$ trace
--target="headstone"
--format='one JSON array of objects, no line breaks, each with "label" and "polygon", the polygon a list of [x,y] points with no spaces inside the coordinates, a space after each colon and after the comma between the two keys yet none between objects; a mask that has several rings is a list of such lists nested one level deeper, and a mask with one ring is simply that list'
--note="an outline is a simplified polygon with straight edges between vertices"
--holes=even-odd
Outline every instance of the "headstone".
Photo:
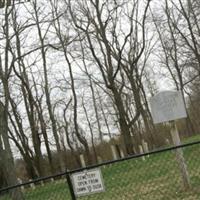
[{"label": "headstone", "polygon": [[149,152],[148,143],[146,141],[144,144],[144,149],[145,153],[148,153]]},{"label": "headstone", "polygon": [[53,181],[54,183],[54,179],[53,178],[50,179],[52,183]]},{"label": "headstone", "polygon": [[[30,186],[33,190],[34,189],[36,188],[34,183],[31,183]],[[32,181],[32,179],[28,180],[31,181]]]},{"label": "headstone", "polygon": [[98,165],[99,164],[103,163],[102,162],[102,158],[99,156],[97,156]]},{"label": "headstone", "polygon": [[[141,141],[143,149],[144,149],[144,144],[145,142],[143,138],[142,141]],[[144,150],[144,152],[145,152],[145,151]]]},{"label": "headstone", "polygon": [[120,146],[119,148],[120,152],[120,157],[123,158],[125,157],[123,150]]},{"label": "headstone", "polygon": [[135,155],[137,152],[135,147],[133,147],[133,151]]},{"label": "headstone", "polygon": [[[149,152],[148,143],[147,142],[143,142],[143,145],[144,153],[148,153]],[[149,157],[149,156],[150,155],[146,156]]]},{"label": "headstone", "polygon": [[42,181],[41,180],[41,185],[44,186],[44,182]]},{"label": "headstone", "polygon": [[170,145],[170,143],[169,139],[166,139],[165,141],[167,145]]},{"label": "headstone", "polygon": [[5,146],[4,142],[3,137],[4,136],[0,135],[1,145],[2,143],[2,149],[5,150]]},{"label": "headstone", "polygon": [[[143,154],[144,153],[142,145],[139,145],[139,150],[140,154]],[[143,162],[145,159],[145,157],[143,155],[142,158]]]},{"label": "headstone", "polygon": [[121,158],[120,149],[120,145],[116,144],[115,146],[116,152],[118,158]]},{"label": "headstone", "polygon": [[[17,179],[19,184],[22,184],[23,183],[21,179],[19,178]],[[24,186],[21,186],[21,190],[24,191],[25,187],[24,189]]]},{"label": "headstone", "polygon": [[113,145],[111,145],[111,148],[113,159],[116,160],[118,159],[116,149],[117,148]]},{"label": "headstone", "polygon": [[80,156],[81,165],[82,167],[86,167],[85,158],[84,160],[84,155],[82,153]]}]

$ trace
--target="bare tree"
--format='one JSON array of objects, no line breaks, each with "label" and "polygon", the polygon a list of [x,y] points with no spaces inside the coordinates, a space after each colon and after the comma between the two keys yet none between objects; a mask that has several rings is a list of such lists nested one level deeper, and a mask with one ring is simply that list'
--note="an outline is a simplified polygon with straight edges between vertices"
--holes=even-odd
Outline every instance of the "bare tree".
[{"label": "bare tree", "polygon": [[[55,140],[57,150],[59,158],[60,170],[63,171],[65,170],[64,164],[61,155],[62,155],[61,148],[59,140],[59,136],[58,136],[56,119],[54,115],[51,100],[50,93],[50,89],[48,76],[47,57],[47,52],[48,48],[46,47],[45,42],[46,37],[51,25],[51,23],[47,24],[47,27],[44,33],[43,32],[41,28],[41,24],[46,22],[39,19],[42,17],[39,14],[39,8],[38,3],[36,0],[33,4],[34,11],[33,18],[34,19],[36,24],[37,30],[38,35],[41,48],[40,47],[41,53],[42,62],[44,81],[44,87],[46,102],[48,109],[49,116],[51,121],[52,132]],[[45,18],[44,16],[43,20]],[[47,17],[48,13],[46,16]]]},{"label": "bare tree", "polygon": [[[188,60],[190,56],[189,52],[186,52],[185,47],[185,39],[183,40],[183,36],[177,28],[183,21],[182,17],[181,16],[173,10],[177,10],[177,6],[172,6],[174,5],[166,0],[165,2],[164,9],[165,17],[162,26],[153,14],[153,19],[159,38],[163,54],[163,58],[161,53],[160,55],[162,64],[162,65],[166,67],[168,69],[170,76],[173,81],[175,85],[176,89],[181,91],[184,98],[185,105],[186,107],[186,101],[184,96],[184,92],[187,86],[199,76],[195,73],[192,77],[188,76],[188,71],[189,71],[191,67],[189,65]],[[191,133],[195,132],[192,122],[188,112],[188,118],[186,119],[186,123],[188,130],[188,132],[192,132]]]},{"label": "bare tree", "polygon": [[[125,109],[122,94],[125,84],[122,77],[119,72],[123,70],[130,70],[129,80],[132,87],[136,85],[133,79],[134,66],[142,56],[145,46],[145,38],[143,39],[143,43],[136,57],[133,55],[134,49],[130,46],[135,42],[133,38],[133,34],[134,27],[132,22],[134,15],[138,8],[137,5],[138,1],[134,1],[134,3],[125,2],[121,4],[115,1],[111,2],[101,2],[97,0],[93,1],[86,1],[74,3],[75,2],[67,1],[76,32],[83,38],[85,52],[90,51],[92,58],[88,58],[88,60],[93,59],[93,61],[100,71],[105,85],[112,93],[117,110],[117,113],[119,117],[120,130],[124,138],[124,143],[128,154],[133,154],[133,146],[131,140],[131,136],[130,127],[135,123],[139,116],[142,108],[138,105],[138,109],[135,116],[131,119]],[[130,27],[126,35],[123,30],[122,23],[119,17],[127,19]],[[145,7],[143,19],[142,18],[143,36],[145,33],[145,29],[144,27],[146,16],[150,1],[149,0]],[[139,96],[135,97],[136,102],[140,102],[139,95],[136,88],[133,93]],[[126,49],[130,47],[129,54]],[[128,10],[128,14],[124,14],[127,13],[126,7]],[[127,67],[129,63],[130,68]],[[104,11],[104,17],[102,14]]]},{"label": "bare tree", "polygon": [[[11,15],[12,11],[13,8],[8,8],[8,6],[6,6],[4,16],[5,16],[4,21],[4,25],[0,28],[3,29],[3,36],[5,43],[4,51],[3,55],[1,53],[0,56],[0,79],[2,84],[3,98],[1,102],[0,103],[0,137],[3,139],[4,149],[2,149],[2,143],[0,146],[0,150],[2,158],[2,162],[1,163],[3,167],[3,171],[6,179],[7,185],[13,185],[17,184],[17,178],[15,172],[14,162],[10,144],[8,129],[9,131],[8,124],[9,102],[9,80],[13,65],[13,59],[10,55],[10,45],[11,47],[10,40],[11,38],[9,26],[9,19]],[[14,200],[18,200],[23,199],[23,196],[20,190],[21,189],[15,189],[11,191],[11,198]],[[3,60],[1,56],[4,56]]]},{"label": "bare tree", "polygon": [[79,126],[78,123],[78,102],[76,90],[75,85],[75,80],[73,72],[73,67],[72,63],[73,61],[73,57],[70,51],[68,51],[68,46],[77,38],[72,37],[72,39],[69,35],[69,38],[62,34],[61,23],[59,20],[59,17],[60,15],[58,11],[58,7],[52,3],[53,17],[55,21],[54,25],[55,31],[56,29],[56,34],[60,42],[60,49],[62,50],[69,72],[70,82],[73,99],[73,120],[75,133],[78,140],[84,147],[87,155],[88,155],[88,162],[91,163],[90,156],[90,152],[88,143],[86,139],[80,132]]}]

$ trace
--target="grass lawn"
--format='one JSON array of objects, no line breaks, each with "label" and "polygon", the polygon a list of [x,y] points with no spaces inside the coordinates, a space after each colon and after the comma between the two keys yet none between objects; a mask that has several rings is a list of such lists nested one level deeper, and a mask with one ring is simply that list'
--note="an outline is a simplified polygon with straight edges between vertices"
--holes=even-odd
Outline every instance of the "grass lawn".
[{"label": "grass lawn", "polygon": [[[190,178],[191,187],[188,191],[184,189],[180,171],[176,159],[175,152],[172,151],[156,154],[149,157],[145,157],[145,161],[140,158],[109,165],[101,168],[106,191],[102,193],[92,195],[78,198],[79,200],[126,200],[200,200],[200,145],[193,146],[184,148],[184,155],[187,165]],[[44,186],[39,185],[34,189],[25,189],[24,196],[26,200],[71,200],[66,181],[64,179],[50,183],[45,183]],[[7,195],[1,196],[0,200],[11,200]],[[190,142],[195,140],[190,138]]]}]

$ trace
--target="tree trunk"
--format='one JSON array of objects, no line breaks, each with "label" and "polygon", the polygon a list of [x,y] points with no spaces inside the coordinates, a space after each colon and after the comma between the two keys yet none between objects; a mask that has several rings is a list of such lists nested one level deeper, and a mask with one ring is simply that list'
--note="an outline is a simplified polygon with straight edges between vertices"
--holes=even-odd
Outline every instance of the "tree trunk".
[{"label": "tree trunk", "polygon": [[126,117],[126,113],[124,109],[123,103],[121,97],[121,96],[115,87],[116,86],[112,86],[111,89],[112,90],[115,102],[118,112],[119,117],[119,121],[120,129],[122,133],[125,147],[126,151],[126,153],[130,155],[133,154],[134,154],[132,139],[130,131],[130,128],[127,122]]},{"label": "tree trunk", "polygon": [[[0,150],[2,153],[2,155],[1,155],[3,159],[2,166],[3,164],[3,172],[6,178],[6,182],[8,186],[15,185],[18,183],[17,178],[15,172],[14,162],[13,160],[12,153],[8,137],[8,109],[5,109],[9,107],[2,105],[4,104],[0,103],[0,136],[2,136],[3,141],[5,150],[0,149]],[[22,193],[19,188],[17,188],[10,191],[11,199],[14,200],[22,200],[24,199]],[[3,150],[3,152],[1,151]]]}]

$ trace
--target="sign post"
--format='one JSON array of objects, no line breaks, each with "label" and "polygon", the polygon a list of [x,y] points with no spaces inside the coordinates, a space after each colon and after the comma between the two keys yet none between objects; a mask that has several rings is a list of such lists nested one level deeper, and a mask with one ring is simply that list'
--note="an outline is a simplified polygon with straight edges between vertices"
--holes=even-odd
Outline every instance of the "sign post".
[{"label": "sign post", "polygon": [[[182,95],[180,91],[164,91],[159,93],[150,99],[150,102],[153,120],[155,124],[167,122],[170,122],[171,128],[171,135],[173,143],[176,146],[181,145],[181,142],[179,134],[177,129],[176,122],[175,120],[188,117],[187,116],[185,106]],[[176,156],[177,162],[179,166],[182,177],[183,182],[185,189],[189,189],[190,187],[190,181],[186,163],[184,158],[182,149],[179,148],[175,150],[176,152]]]},{"label": "sign post", "polygon": [[[187,166],[184,158],[182,149],[179,148],[175,150],[176,154],[176,158],[179,166],[180,168],[180,173],[181,171],[184,186],[186,189],[190,188],[190,182],[189,175],[187,170]],[[181,143],[179,135],[177,128],[176,123],[177,122],[174,121],[170,122],[171,126],[171,135],[174,145],[177,146],[181,145]]]}]

